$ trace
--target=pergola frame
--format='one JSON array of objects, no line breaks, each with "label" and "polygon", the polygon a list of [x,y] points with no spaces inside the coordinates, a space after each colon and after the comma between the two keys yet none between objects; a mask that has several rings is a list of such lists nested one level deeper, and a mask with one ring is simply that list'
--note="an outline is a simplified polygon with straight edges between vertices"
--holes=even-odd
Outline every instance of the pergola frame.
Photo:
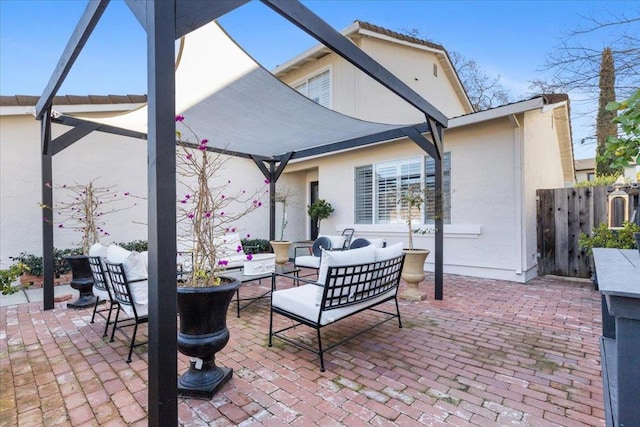
[{"label": "pergola frame", "polygon": [[[89,2],[69,41],[49,82],[36,106],[36,119],[41,120],[42,164],[42,202],[49,207],[53,204],[52,157],[93,131],[99,131],[146,139],[148,144],[148,223],[149,259],[149,387],[148,422],[152,426],[177,424],[177,346],[175,261],[176,245],[176,227],[175,78],[175,40],[203,25],[245,4],[248,0],[193,1],[187,0],[166,0],[160,1],[126,0],[127,5],[147,32],[148,90],[148,134],[76,120],[68,117],[52,119],[52,101],[107,6],[110,0],[95,0]],[[251,158],[270,182],[270,238],[275,238],[275,192],[277,180],[290,160],[352,148],[402,137],[409,137],[435,160],[436,213],[442,213],[442,178],[443,130],[447,125],[447,117],[298,1],[284,0],[259,0],[422,112],[426,119],[425,124],[343,141],[296,152],[274,154],[271,158],[230,151],[224,153]],[[43,247],[44,309],[53,309],[53,221],[43,221]],[[443,216],[436,214],[435,222],[435,299],[443,299]],[[75,127],[55,140],[51,139],[51,121]],[[430,133],[431,142],[422,133]]]}]

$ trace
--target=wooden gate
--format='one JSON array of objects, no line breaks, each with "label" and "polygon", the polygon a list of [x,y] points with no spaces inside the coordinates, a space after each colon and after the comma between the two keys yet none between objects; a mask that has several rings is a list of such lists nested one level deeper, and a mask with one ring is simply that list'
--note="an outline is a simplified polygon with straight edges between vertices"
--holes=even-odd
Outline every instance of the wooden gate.
[{"label": "wooden gate", "polygon": [[592,229],[601,223],[607,221],[607,186],[594,187],[537,190],[537,214],[538,274],[543,275],[547,274],[570,277],[591,278],[591,263],[586,251],[580,248],[578,241],[582,233],[590,234]]}]

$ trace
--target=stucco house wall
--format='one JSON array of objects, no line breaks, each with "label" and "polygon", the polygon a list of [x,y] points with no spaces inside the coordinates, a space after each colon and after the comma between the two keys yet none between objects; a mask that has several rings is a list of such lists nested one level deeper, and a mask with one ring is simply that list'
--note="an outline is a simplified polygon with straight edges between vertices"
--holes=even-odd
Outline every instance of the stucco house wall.
[{"label": "stucco house wall", "polygon": [[[138,197],[127,197],[113,208],[122,207],[126,210],[105,216],[105,230],[111,235],[101,238],[101,243],[126,242],[147,238],[147,143],[141,140],[94,132],[53,157],[53,186],[84,184],[96,179],[96,186],[113,187],[112,191],[121,194],[127,192]],[[41,209],[40,123],[27,113],[7,114],[6,109],[0,117],[0,233],[0,269],[10,265],[10,258],[24,252],[42,255],[42,222],[44,216],[51,216]],[[245,189],[249,191],[259,188],[269,189],[264,183],[264,177],[251,160],[231,157],[225,165],[223,182],[230,180],[229,191]],[[268,193],[263,193],[263,206],[240,220],[237,225],[242,237],[249,234],[253,237],[268,238]],[[54,228],[54,246],[61,249],[77,247],[81,234],[68,228],[59,228]],[[54,190],[54,205],[70,196],[63,190]],[[67,131],[67,127],[53,124],[52,128],[53,138]],[[184,192],[178,184],[178,198]],[[117,111],[104,111],[99,114],[113,114]],[[53,223],[59,223],[59,217],[55,214]],[[117,105],[108,107],[117,110]]]}]

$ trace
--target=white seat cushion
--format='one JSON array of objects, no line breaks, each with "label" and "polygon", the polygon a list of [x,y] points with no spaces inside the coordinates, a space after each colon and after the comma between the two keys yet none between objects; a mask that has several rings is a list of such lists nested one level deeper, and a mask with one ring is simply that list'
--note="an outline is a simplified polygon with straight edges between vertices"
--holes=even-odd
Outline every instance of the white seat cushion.
[{"label": "white seat cushion", "polygon": [[95,243],[94,246],[93,244],[89,250],[88,256],[96,256],[101,258],[104,259],[107,257],[108,246],[105,246],[99,243]]},{"label": "white seat cushion", "polygon": [[321,261],[321,257],[311,256],[297,256],[294,262],[295,266],[300,267],[305,267],[310,268],[319,269]]},{"label": "white seat cushion", "polygon": [[[322,289],[322,287],[311,284],[301,286],[272,292],[272,306],[294,314],[313,322],[317,322],[320,311],[320,306],[315,303],[315,296],[317,293],[317,289]],[[326,325],[352,314],[362,309],[373,305],[395,294],[397,287],[370,300],[349,306],[325,311],[320,319],[320,325]]]},{"label": "white seat cushion", "polygon": [[99,289],[94,286],[92,289],[94,295],[98,297],[100,300],[109,301],[110,301],[110,297],[108,292],[104,290]]},{"label": "white seat cushion", "polygon": [[385,243],[384,239],[379,239],[367,239],[371,244],[377,248],[383,248]]}]

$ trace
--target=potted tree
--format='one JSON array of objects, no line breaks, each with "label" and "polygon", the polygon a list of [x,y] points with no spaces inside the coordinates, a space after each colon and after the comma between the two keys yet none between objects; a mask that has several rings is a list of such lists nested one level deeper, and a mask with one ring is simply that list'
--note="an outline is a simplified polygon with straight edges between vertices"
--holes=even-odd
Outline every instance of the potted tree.
[{"label": "potted tree", "polygon": [[[307,207],[308,209],[308,215],[313,219],[317,221],[317,229],[320,230],[320,225],[322,220],[327,218],[334,212],[334,208],[332,207],[330,203],[323,199],[319,199]],[[314,241],[317,236],[312,236],[312,238]]]},{"label": "potted tree", "polygon": [[261,206],[260,195],[264,193],[263,188],[251,193],[241,190],[234,192],[230,191],[231,180],[221,185],[214,180],[222,170],[227,158],[221,154],[208,152],[208,139],[200,139],[184,121],[184,117],[179,115],[176,119],[177,125],[187,131],[195,141],[183,140],[181,131],[176,132],[179,143],[177,169],[180,182],[187,191],[178,203],[178,235],[192,257],[191,270],[183,273],[177,287],[178,312],[180,320],[177,340],[178,350],[191,358],[190,367],[178,379],[178,393],[183,396],[210,399],[223,384],[231,378],[233,370],[215,365],[215,354],[226,346],[229,339],[229,331],[226,325],[226,317],[229,304],[234,294],[240,285],[239,281],[225,277],[224,270],[227,264],[224,251],[226,232],[237,232],[233,224],[243,216]]},{"label": "potted tree", "polygon": [[404,299],[420,301],[425,299],[427,295],[420,291],[418,285],[425,278],[424,268],[424,264],[427,257],[431,252],[427,249],[418,249],[414,248],[413,239],[413,233],[418,230],[413,229],[413,217],[415,210],[419,211],[424,202],[424,198],[421,192],[413,191],[415,192],[407,191],[400,197],[400,203],[406,206],[408,233],[408,248],[404,249],[405,259],[401,276],[408,285],[406,289],[400,296]]},{"label": "potted tree", "polygon": [[[119,194],[113,190],[113,186],[99,186],[95,184],[95,179],[86,184],[64,185],[55,188],[69,193],[69,198],[57,204],[53,210],[59,218],[57,222],[60,229],[69,228],[81,234],[80,249],[79,254],[70,254],[64,257],[71,270],[72,276],[70,285],[79,292],[79,298],[75,301],[67,304],[67,308],[85,308],[95,305],[96,298],[93,294],[93,277],[87,255],[91,246],[99,241],[100,237],[105,237],[110,235],[104,228],[104,222],[103,218],[108,215],[131,207],[117,204],[130,193]],[[44,204],[42,209],[49,209]],[[49,220],[45,214],[45,221]]]},{"label": "potted tree", "polygon": [[294,194],[290,188],[286,187],[282,187],[279,191],[278,189],[274,195],[276,203],[282,204],[282,216],[279,240],[273,240],[269,242],[276,257],[275,260],[276,264],[283,265],[289,260],[289,252],[291,241],[284,239],[284,235],[287,224],[288,224],[287,209]]}]

